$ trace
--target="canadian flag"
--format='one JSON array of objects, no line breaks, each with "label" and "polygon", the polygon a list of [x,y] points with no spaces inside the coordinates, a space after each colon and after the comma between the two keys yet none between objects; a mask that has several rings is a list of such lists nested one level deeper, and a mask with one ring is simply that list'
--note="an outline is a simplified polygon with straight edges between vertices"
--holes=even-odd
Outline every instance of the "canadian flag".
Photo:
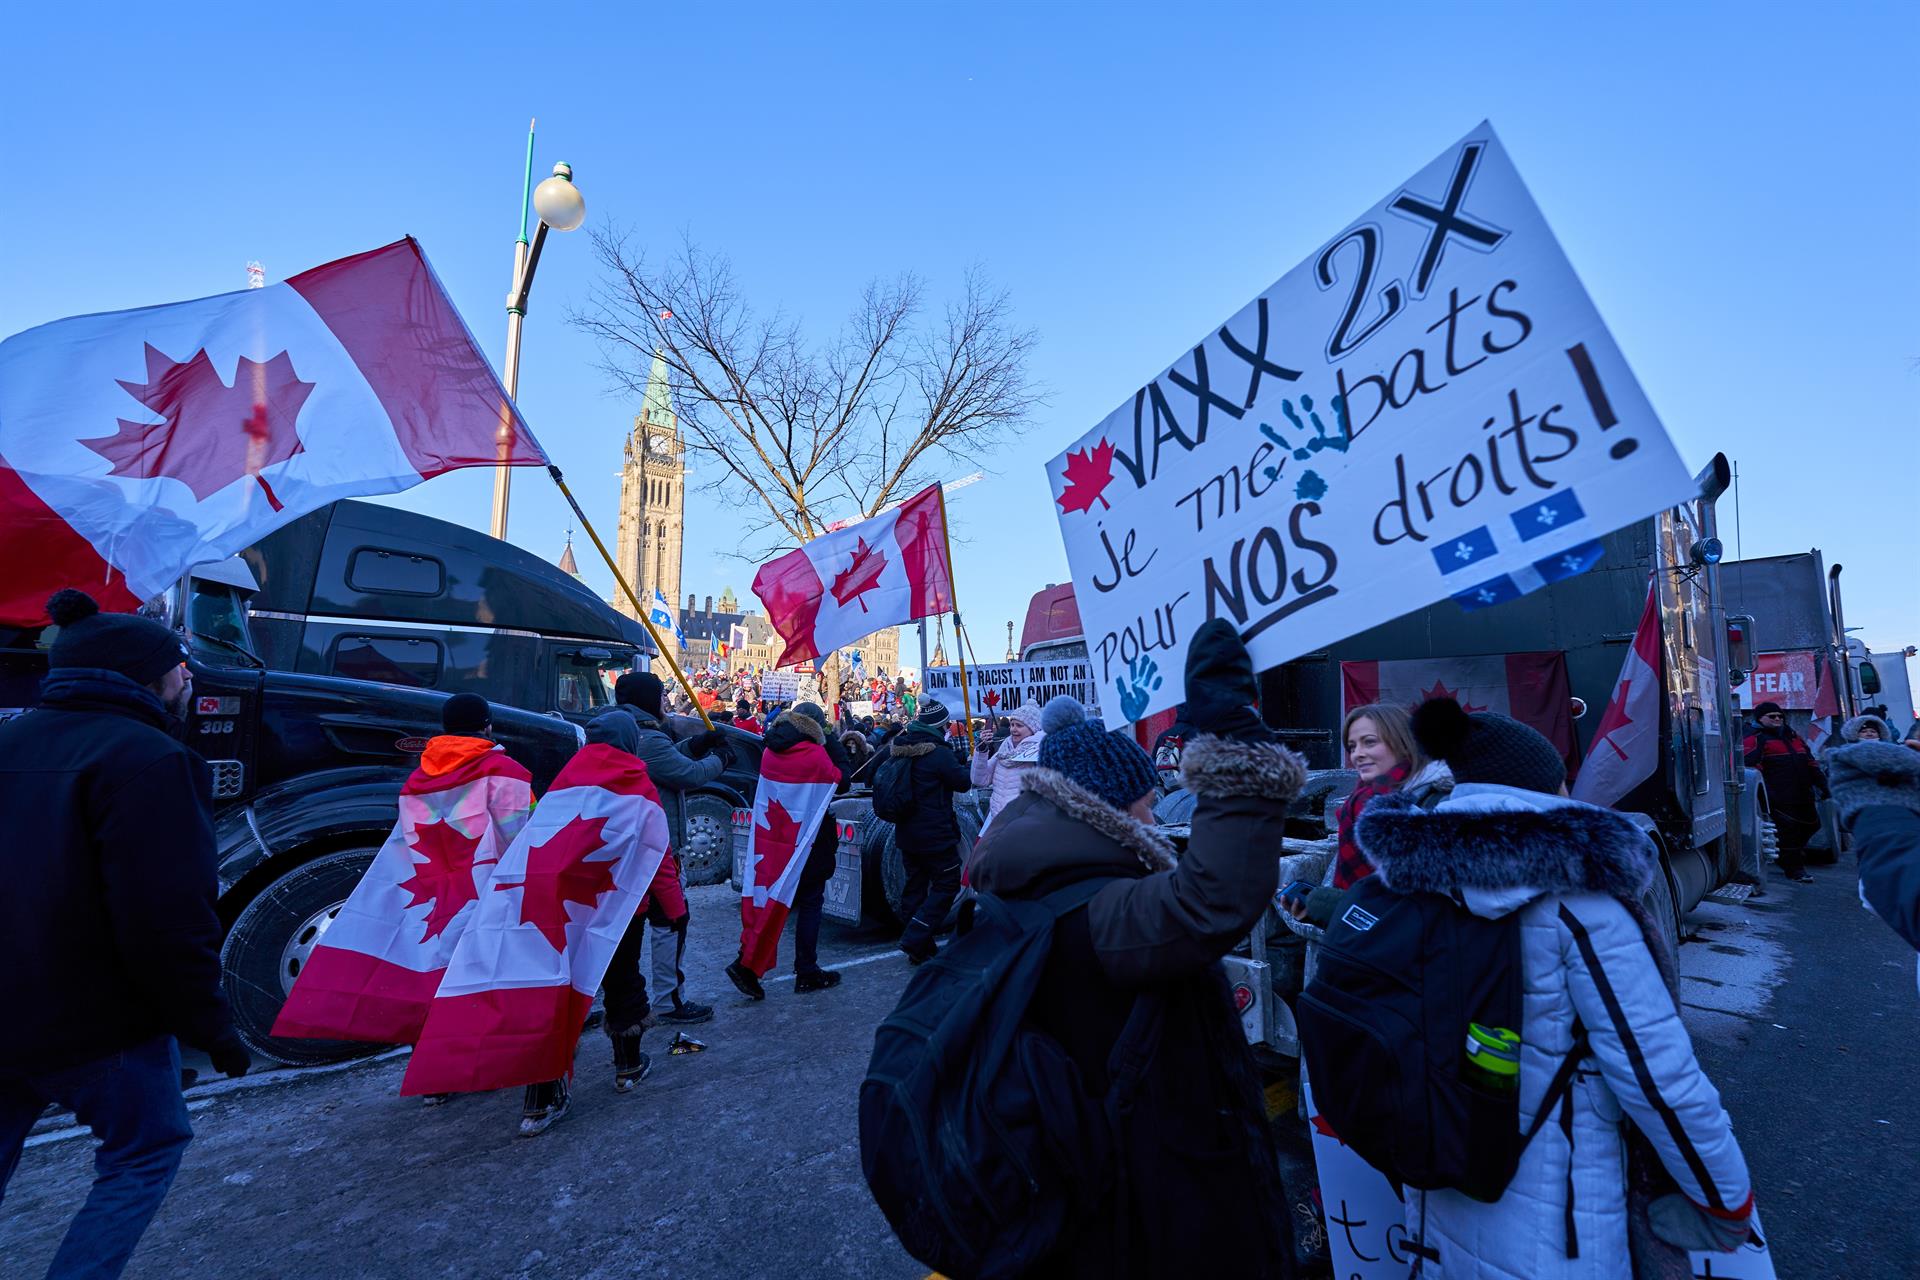
[{"label": "canadian flag", "polygon": [[[525,824],[533,804],[529,773],[501,750],[474,739],[436,738],[402,788],[395,827],[309,957],[272,1029],[275,1036],[401,1043],[415,1041],[456,945],[491,881],[498,858]],[[454,756],[466,742],[478,748]]]},{"label": "canadian flag", "polygon": [[570,1073],[577,1042],[596,989],[668,849],[668,826],[655,789],[639,759],[606,744],[589,744],[570,760],[504,855],[438,986],[401,1088],[404,1095],[481,1091],[558,1079]]},{"label": "canadian flag", "polygon": [[825,818],[842,776],[822,746],[805,740],[788,750],[763,752],[742,882],[742,964],[762,977],[776,965],[779,939],[816,834]]},{"label": "canadian flag", "polygon": [[1651,589],[1611,698],[1600,721],[1586,759],[1570,791],[1573,799],[1605,807],[1613,806],[1654,773],[1659,760],[1661,639],[1656,599]]},{"label": "canadian flag", "polygon": [[63,319],[14,335],[0,349],[0,624],[42,625],[45,597],[63,586],[81,587],[110,609],[131,609],[173,583],[192,565],[231,555],[296,517],[342,497],[396,492],[455,468],[502,463],[533,466],[547,461],[412,238],[306,271],[278,284],[165,306]]},{"label": "canadian flag", "polygon": [[953,610],[951,570],[947,555],[944,506],[939,485],[933,485],[889,511],[815,539],[759,568],[752,586],[786,646],[775,666],[790,666],[816,658],[881,629]]},{"label": "canadian flag", "polygon": [[1555,651],[1396,660],[1341,662],[1344,711],[1379,702],[1411,709],[1433,698],[1452,697],[1468,712],[1491,711],[1510,716],[1540,731],[1568,760],[1573,756],[1574,740],[1569,678],[1564,653]]}]

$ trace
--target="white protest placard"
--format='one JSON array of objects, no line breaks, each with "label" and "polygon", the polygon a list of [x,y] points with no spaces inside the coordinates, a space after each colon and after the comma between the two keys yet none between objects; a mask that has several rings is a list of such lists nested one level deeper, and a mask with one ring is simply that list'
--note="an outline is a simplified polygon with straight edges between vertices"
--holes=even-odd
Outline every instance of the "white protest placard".
[{"label": "white protest placard", "polygon": [[1600,535],[1693,496],[1694,483],[1489,124],[1483,123],[1220,326],[1047,465],[1103,713],[1114,724],[1182,703],[1184,651],[1199,624],[1216,616],[1232,620],[1262,670],[1449,595],[1474,608],[1497,604],[1598,562]]},{"label": "white protest placard", "polygon": [[760,680],[760,696],[765,702],[791,703],[797,700],[800,692],[800,676],[797,671],[785,670],[768,671]]},{"label": "white protest placard", "polygon": [[[1090,660],[1086,658],[1068,658],[1051,661],[1017,662],[968,667],[966,689],[972,704],[967,710],[974,716],[1001,715],[1024,704],[1042,707],[1056,695],[1071,695],[1091,707],[1097,704],[1097,692],[1092,684]],[[962,684],[959,667],[929,667],[925,674],[923,693],[942,701],[956,717],[963,712]]]}]

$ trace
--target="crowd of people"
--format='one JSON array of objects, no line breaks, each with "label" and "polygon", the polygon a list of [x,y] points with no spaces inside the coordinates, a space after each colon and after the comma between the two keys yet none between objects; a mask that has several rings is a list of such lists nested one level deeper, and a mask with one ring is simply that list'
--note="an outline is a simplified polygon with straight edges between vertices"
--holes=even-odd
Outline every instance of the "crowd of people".
[{"label": "crowd of people", "polygon": [[[898,945],[912,967],[900,1014],[882,1026],[860,1104],[863,1165],[875,1197],[910,1250],[950,1275],[1294,1274],[1296,1252],[1258,1073],[1218,963],[1274,905],[1323,931],[1329,961],[1311,981],[1302,1009],[1345,1007],[1346,1032],[1303,1014],[1300,1033],[1335,1129],[1350,1115],[1357,1151],[1368,1110],[1432,1117],[1460,1068],[1438,1066],[1340,1110],[1380,1053],[1350,1031],[1380,1014],[1355,996],[1354,972],[1391,967],[1385,948],[1405,928],[1505,931],[1513,949],[1513,1027],[1472,1028],[1510,1083],[1500,1115],[1510,1159],[1493,1186],[1407,1177],[1405,1239],[1414,1274],[1501,1279],[1655,1274],[1681,1250],[1731,1250],[1747,1239],[1754,1191],[1732,1124],[1679,1019],[1672,952],[1639,902],[1658,855],[1624,816],[1569,800],[1561,753],[1528,725],[1441,699],[1416,708],[1361,706],[1346,716],[1341,739],[1359,783],[1337,812],[1335,852],[1319,884],[1277,885],[1277,852],[1306,768],[1260,721],[1250,657],[1230,626],[1208,623],[1189,647],[1178,780],[1196,799],[1182,850],[1153,818],[1166,770],[1070,697],[1012,710],[969,735],[944,704],[901,684],[894,710],[856,716],[852,699],[769,707],[750,682],[709,690],[774,755],[825,753],[840,793],[860,786],[894,827],[907,875]],[[53,1275],[117,1275],[158,1207],[190,1141],[177,1042],[199,1047],[230,1077],[252,1065],[222,997],[207,767],[176,733],[192,685],[179,639],[157,621],[99,612],[80,592],[61,592],[41,707],[0,727],[0,804],[11,822],[10,893],[0,900],[0,966],[16,978],[15,1023],[0,1052],[0,1192],[45,1106],[65,1105],[100,1138],[96,1182],[58,1250]],[[615,1090],[631,1092],[650,1072],[642,1034],[715,1017],[686,987],[687,897],[672,850],[685,840],[686,799],[724,769],[724,730],[681,733],[659,677],[622,675],[582,748],[630,759],[658,792],[670,843],[601,984]],[[1788,878],[1798,880],[1818,798],[1830,796],[1859,851],[1863,899],[1920,949],[1920,743],[1898,744],[1882,716],[1851,719],[1821,761],[1771,704],[1760,705],[1744,754],[1766,779]],[[835,862],[830,822],[807,847],[793,902],[795,991],[831,991],[842,979],[818,961],[823,894]],[[450,699],[421,767],[495,749],[487,704],[467,694]],[[528,1084],[519,1131],[537,1136],[568,1113],[570,1076]],[[984,792],[984,834],[963,841],[955,798]],[[766,993],[743,951],[726,975],[751,1000]],[[944,946],[963,882],[974,894]]]}]

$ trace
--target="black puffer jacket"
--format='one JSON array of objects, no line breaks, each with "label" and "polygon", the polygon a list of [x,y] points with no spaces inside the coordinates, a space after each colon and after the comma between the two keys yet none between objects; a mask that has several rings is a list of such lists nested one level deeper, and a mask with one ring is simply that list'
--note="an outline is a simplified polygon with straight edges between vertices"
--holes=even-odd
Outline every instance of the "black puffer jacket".
[{"label": "black puffer jacket", "polygon": [[1290,1227],[1254,1065],[1218,962],[1260,917],[1274,891],[1287,807],[1306,777],[1297,755],[1261,744],[1204,738],[1189,742],[1183,760],[1184,781],[1197,797],[1188,849],[1177,865],[1166,839],[1054,771],[1033,767],[969,860],[971,883],[983,892],[1029,900],[1091,877],[1112,878],[1084,907],[1063,917],[1030,1018],[1066,1048],[1092,1097],[1108,1090],[1110,1057],[1138,999],[1153,998],[1163,1024],[1137,1093],[1119,1111],[1121,1152],[1097,1213],[1081,1224],[1048,1276],[1224,1275],[1270,1277],[1291,1275]]},{"label": "black puffer jacket", "polygon": [[897,841],[904,852],[935,852],[959,846],[960,832],[953,805],[953,795],[972,789],[969,772],[936,732],[910,725],[891,740],[888,763],[905,760],[912,773],[913,803],[909,816],[896,824]]},{"label": "black puffer jacket", "polygon": [[210,777],[204,761],[170,735],[171,719],[153,693],[114,671],[63,667],[44,681],[42,706],[0,727],[0,810],[8,827],[0,846],[0,968],[10,989],[6,1035],[0,1038],[0,1070],[51,1070],[110,1054],[165,1032],[201,1049],[238,1044],[221,987],[215,853],[210,812]]}]

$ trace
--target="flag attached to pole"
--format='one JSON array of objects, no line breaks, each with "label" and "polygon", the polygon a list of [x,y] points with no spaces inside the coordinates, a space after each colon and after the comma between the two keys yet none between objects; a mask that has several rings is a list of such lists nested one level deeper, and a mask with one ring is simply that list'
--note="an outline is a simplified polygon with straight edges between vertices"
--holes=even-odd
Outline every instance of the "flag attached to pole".
[{"label": "flag attached to pole", "polygon": [[785,750],[763,752],[742,881],[742,926],[741,963],[762,977],[776,965],[779,939],[809,853],[842,777],[822,745],[808,739]]},{"label": "flag attached to pole", "polygon": [[660,588],[656,586],[649,614],[650,621],[656,626],[670,629],[676,640],[678,647],[683,650],[687,647],[685,636]]},{"label": "flag attached to pole", "polygon": [[1661,664],[1659,615],[1654,588],[1650,588],[1643,612],[1610,700],[1599,723],[1588,756],[1570,790],[1571,798],[1600,806],[1613,806],[1654,773],[1659,759]]},{"label": "flag attached to pole", "polygon": [[668,849],[668,827],[656,790],[640,760],[605,744],[589,744],[572,758],[496,866],[490,883],[440,982],[401,1087],[403,1095],[479,1091],[552,1080],[568,1074],[582,1026],[611,958]]},{"label": "flag attached to pole", "polygon": [[800,664],[883,628],[953,610],[954,604],[940,487],[934,484],[894,509],[815,539],[759,568],[752,586],[786,646],[775,667]]},{"label": "flag attached to pole", "polygon": [[487,893],[498,859],[525,824],[533,804],[529,773],[498,748],[466,738],[435,738],[400,793],[399,821],[301,969],[272,1029],[275,1036],[409,1044],[417,1038],[435,992],[478,901]]},{"label": "flag attached to pole", "polygon": [[276,284],[182,303],[58,320],[0,341],[0,624],[43,625],[43,601],[59,587],[81,586],[110,609],[129,610],[174,583],[194,564],[226,558],[296,518],[339,498],[398,492],[444,472],[470,466],[543,465],[547,460],[412,238],[318,267]]}]

